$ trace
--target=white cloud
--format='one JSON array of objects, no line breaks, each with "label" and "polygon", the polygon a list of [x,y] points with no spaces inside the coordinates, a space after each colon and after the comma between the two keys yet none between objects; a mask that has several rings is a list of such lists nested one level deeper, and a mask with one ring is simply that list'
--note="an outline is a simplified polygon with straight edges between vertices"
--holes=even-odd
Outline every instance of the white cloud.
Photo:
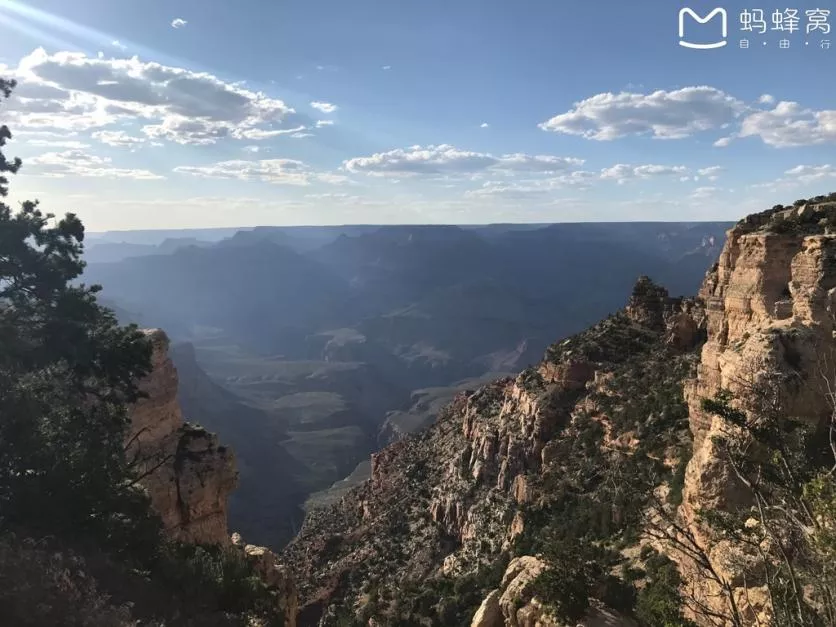
[{"label": "white cloud", "polygon": [[181,18],[176,18],[171,22],[171,26],[176,29],[179,29],[185,27],[188,23],[187,21]]},{"label": "white cloud", "polygon": [[41,48],[22,59],[13,75],[21,82],[11,101],[12,123],[16,128],[86,130],[110,125],[126,119],[148,121],[143,133],[151,137],[186,144],[209,144],[227,136],[254,139],[273,136],[293,117],[294,110],[281,101],[222,80],[212,75],[140,60],[136,57],[129,59],[99,59],[79,53],[61,52],[50,55]]},{"label": "white cloud", "polygon": [[337,106],[331,103],[319,101],[314,101],[310,103],[311,107],[323,113],[329,114],[335,112],[338,108]]},{"label": "white cloud", "polygon": [[816,166],[810,165],[800,165],[786,171],[785,174],[789,179],[799,183],[806,184],[836,178],[836,166],[829,164]]},{"label": "white cloud", "polygon": [[260,151],[260,147],[255,145],[252,145],[244,147],[244,150],[251,153],[257,153]]},{"label": "white cloud", "polygon": [[118,49],[123,51],[127,49],[127,46],[122,43],[118,40],[113,40],[110,45]]},{"label": "white cloud", "polygon": [[627,164],[617,164],[601,171],[600,178],[604,180],[614,180],[621,184],[633,179],[646,179],[658,177],[681,175],[685,174],[689,170],[684,166],[670,166],[650,164],[635,166]]},{"label": "white cloud", "polygon": [[425,147],[417,146],[380,153],[367,157],[357,157],[344,162],[343,167],[350,172],[381,176],[438,175],[462,175],[490,171],[550,173],[568,170],[583,164],[583,160],[545,155],[528,155],[519,153],[496,156],[490,154],[460,150],[450,145],[430,145]]},{"label": "white cloud", "polygon": [[767,94],[762,94],[758,100],[759,104],[773,104],[775,101],[775,97],[771,95]]},{"label": "white cloud", "polygon": [[302,138],[313,137],[314,135],[315,134],[305,132],[296,132],[291,135],[292,138],[300,139]]},{"label": "white cloud", "polygon": [[75,140],[42,139],[33,138],[25,140],[28,146],[45,147],[79,150],[89,148],[90,144]]},{"label": "white cloud", "polygon": [[602,141],[635,135],[648,135],[661,139],[675,139],[687,137],[699,132],[721,127],[734,121],[745,109],[744,103],[715,88],[704,86],[695,86],[672,91],[659,90],[648,94],[625,92],[617,93],[602,93],[575,104],[572,110],[554,117],[538,126],[543,130],[581,136],[590,139]]},{"label": "white cloud", "polygon": [[490,126],[487,122],[483,122],[480,126],[480,128],[488,128]]},{"label": "white cloud", "polygon": [[392,68],[392,66],[390,65],[384,65],[383,67],[382,65],[382,70],[387,71],[391,70]]},{"label": "white cloud", "polygon": [[735,135],[739,137],[758,137],[767,145],[781,148],[836,143],[836,110],[828,110],[816,111],[804,108],[796,102],[781,101],[771,110],[754,112],[746,116],[741,125],[740,131]]},{"label": "white cloud", "polygon": [[[686,166],[671,166],[650,164],[642,165],[617,164],[597,171],[575,170],[541,178],[509,182],[489,181],[483,184],[481,188],[465,192],[466,198],[499,197],[518,200],[544,195],[568,188],[585,189],[598,182],[615,182],[621,185],[633,180],[647,180],[666,177],[677,177],[688,172]],[[687,181],[692,180],[691,176],[681,176],[680,180]]]},{"label": "white cloud", "polygon": [[474,190],[469,190],[464,193],[464,197],[469,199],[500,198],[506,200],[527,200],[548,195],[555,190],[552,188],[528,184],[516,184],[512,183],[508,184],[491,183]]},{"label": "white cloud", "polygon": [[250,129],[234,129],[231,135],[237,139],[247,139],[255,141],[274,138],[284,135],[289,135],[294,136],[307,128],[303,125],[292,128],[284,129],[260,129],[256,128]]},{"label": "white cloud", "polygon": [[538,179],[507,182],[497,181],[490,181],[483,184],[481,188],[466,191],[463,197],[467,199],[493,199],[509,201],[524,201],[528,200],[541,202],[545,200],[554,199],[567,189],[582,190],[588,189],[595,182],[600,180],[601,174],[597,172],[578,170]]},{"label": "white cloud", "polygon": [[205,166],[181,166],[174,168],[175,172],[204,178],[219,179],[235,179],[247,181],[258,181],[282,185],[308,186],[315,182],[330,184],[338,184],[348,182],[346,176],[314,171],[307,165],[300,161],[288,159],[270,159],[268,160],[233,160],[221,162]]},{"label": "white cloud", "polygon": [[231,130],[228,126],[203,119],[192,119],[182,116],[167,116],[161,124],[146,125],[141,129],[149,138],[169,141],[182,144],[197,145],[206,145],[215,144],[218,140],[231,136]]},{"label": "white cloud", "polygon": [[725,169],[721,166],[712,166],[698,169],[696,175],[692,177],[694,181],[698,181],[702,179],[713,182],[719,180],[719,174]]},{"label": "white cloud", "polygon": [[327,199],[343,199],[352,198],[353,196],[349,194],[342,192],[331,192],[327,193],[319,193],[305,194],[305,198],[318,199],[318,200]]},{"label": "white cloud", "polygon": [[77,177],[118,178],[149,180],[165,178],[147,170],[141,169],[125,169],[113,167],[111,158],[91,155],[80,150],[66,150],[68,151],[46,153],[27,160],[24,172],[52,178]]},{"label": "white cloud", "polygon": [[773,197],[778,194],[797,194],[801,196],[808,196],[826,192],[820,188],[826,183],[836,183],[836,165],[831,164],[813,165],[804,164],[796,166],[785,171],[781,176],[765,182],[749,185],[750,189],[768,193]]},{"label": "white cloud", "polygon": [[703,168],[697,170],[699,176],[710,177],[715,177],[725,169],[721,166],[712,166]]},{"label": "white cloud", "polygon": [[697,188],[693,190],[689,196],[690,200],[706,200],[715,197],[721,190],[720,188],[709,186],[703,186]]},{"label": "white cloud", "polygon": [[334,121],[332,120],[318,120],[315,124],[315,128],[320,128],[334,125]]},{"label": "white cloud", "polygon": [[91,134],[93,138],[107,145],[115,147],[135,147],[145,142],[146,138],[134,137],[129,135],[124,131],[98,131]]}]

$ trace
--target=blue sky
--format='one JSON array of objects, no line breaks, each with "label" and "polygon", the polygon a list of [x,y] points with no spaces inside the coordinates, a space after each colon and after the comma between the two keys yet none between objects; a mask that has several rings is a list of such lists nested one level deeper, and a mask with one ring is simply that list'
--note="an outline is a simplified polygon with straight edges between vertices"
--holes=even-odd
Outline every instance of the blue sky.
[{"label": "blue sky", "polygon": [[[541,222],[550,221],[738,219],[745,213],[836,189],[836,47],[822,48],[823,39],[836,43],[836,17],[818,14],[817,30],[805,31],[817,19],[806,12],[831,7],[823,0],[786,5],[645,0],[639,3],[469,0],[416,2],[284,0],[31,0],[25,3],[0,0],[1,73],[18,78],[20,88],[0,112],[16,136],[8,151],[25,159],[12,198],[38,197],[49,212],[77,211],[91,230],[264,225],[268,224]],[[679,46],[678,13],[685,6],[704,16],[718,6],[728,13],[728,45],[711,51]],[[719,17],[703,25],[687,19],[686,38],[704,42],[720,39]],[[776,30],[775,11],[800,18],[795,32]],[[745,9],[755,18],[755,30],[743,33],[739,16]],[[757,32],[757,10],[764,13],[766,33]]]}]

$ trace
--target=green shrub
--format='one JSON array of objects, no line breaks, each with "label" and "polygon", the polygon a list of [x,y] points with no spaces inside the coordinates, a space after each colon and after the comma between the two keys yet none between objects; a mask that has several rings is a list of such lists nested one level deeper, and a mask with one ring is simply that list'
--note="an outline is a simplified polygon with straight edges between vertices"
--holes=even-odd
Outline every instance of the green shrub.
[{"label": "green shrub", "polygon": [[648,579],[645,586],[639,591],[635,606],[635,615],[640,624],[644,627],[696,627],[692,622],[685,620],[682,614],[682,599],[680,593],[681,578],[675,564],[668,558],[653,551],[646,561],[646,568]]},{"label": "green shrub", "polygon": [[690,447],[681,449],[679,458],[669,483],[669,491],[667,497],[668,503],[674,506],[678,506],[682,503],[686,469],[690,458]]},{"label": "green shrub", "polygon": [[217,610],[238,613],[252,612],[275,619],[276,599],[241,551],[235,548],[212,546],[201,546],[172,542],[166,544],[159,558],[154,573],[163,579],[181,595],[185,597],[211,599]]}]

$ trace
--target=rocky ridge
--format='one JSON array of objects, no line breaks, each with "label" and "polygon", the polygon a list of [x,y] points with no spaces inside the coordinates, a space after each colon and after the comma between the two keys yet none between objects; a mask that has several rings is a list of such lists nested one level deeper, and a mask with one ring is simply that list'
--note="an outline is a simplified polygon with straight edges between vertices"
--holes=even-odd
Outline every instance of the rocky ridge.
[{"label": "rocky ridge", "polygon": [[[628,307],[587,331],[553,346],[539,366],[457,396],[429,429],[400,441],[372,456],[371,479],[331,507],[311,512],[297,539],[282,554],[300,578],[300,625],[360,624],[365,625],[457,624],[470,621],[485,597],[498,600],[506,625],[547,625],[548,603],[537,598],[530,585],[511,585],[521,575],[513,570],[521,564],[534,565],[540,559],[528,554],[556,502],[551,483],[575,472],[572,460],[583,459],[573,447],[591,445],[607,464],[643,445],[665,459],[687,429],[683,404],[678,414],[642,415],[640,424],[633,416],[611,421],[608,411],[619,412],[612,398],[622,399],[633,383],[641,384],[636,370],[656,368],[662,378],[673,372],[678,385],[691,362],[691,350],[700,341],[703,315],[697,302],[669,297],[666,291],[643,277],[637,284]],[[595,505],[610,518],[626,518],[609,503]],[[655,437],[668,422],[677,436],[667,439]],[[650,393],[639,397],[647,406],[658,405]],[[583,487],[601,477],[580,477]],[[618,616],[595,601],[603,615]],[[488,599],[483,613],[496,608]],[[632,624],[622,616],[616,624]],[[590,432],[590,441],[578,436]]]}]

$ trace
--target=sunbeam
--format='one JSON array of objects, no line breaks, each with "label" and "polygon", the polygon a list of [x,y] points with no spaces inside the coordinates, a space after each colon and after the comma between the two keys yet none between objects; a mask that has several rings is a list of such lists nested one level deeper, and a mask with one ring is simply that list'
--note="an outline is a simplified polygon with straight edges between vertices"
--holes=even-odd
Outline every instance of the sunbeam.
[{"label": "sunbeam", "polygon": [[[106,48],[112,48],[113,40],[119,40],[124,48],[111,56],[137,56],[180,67],[192,67],[196,65],[187,60],[163,53],[159,50],[145,46],[124,36],[104,32],[40,9],[29,6],[15,0],[0,0],[0,19],[5,18],[20,31],[38,40],[41,44],[45,41],[68,50],[80,49],[92,55]],[[72,43],[58,36],[49,34],[38,26],[49,28],[54,32],[71,35],[76,42]],[[17,16],[20,20],[14,20],[9,14]]]},{"label": "sunbeam", "polygon": [[41,45],[48,43],[64,49],[72,49],[76,46],[65,39],[56,36],[32,24],[16,18],[3,10],[7,7],[8,2],[0,1],[0,24],[8,28],[24,34],[36,41]]}]

